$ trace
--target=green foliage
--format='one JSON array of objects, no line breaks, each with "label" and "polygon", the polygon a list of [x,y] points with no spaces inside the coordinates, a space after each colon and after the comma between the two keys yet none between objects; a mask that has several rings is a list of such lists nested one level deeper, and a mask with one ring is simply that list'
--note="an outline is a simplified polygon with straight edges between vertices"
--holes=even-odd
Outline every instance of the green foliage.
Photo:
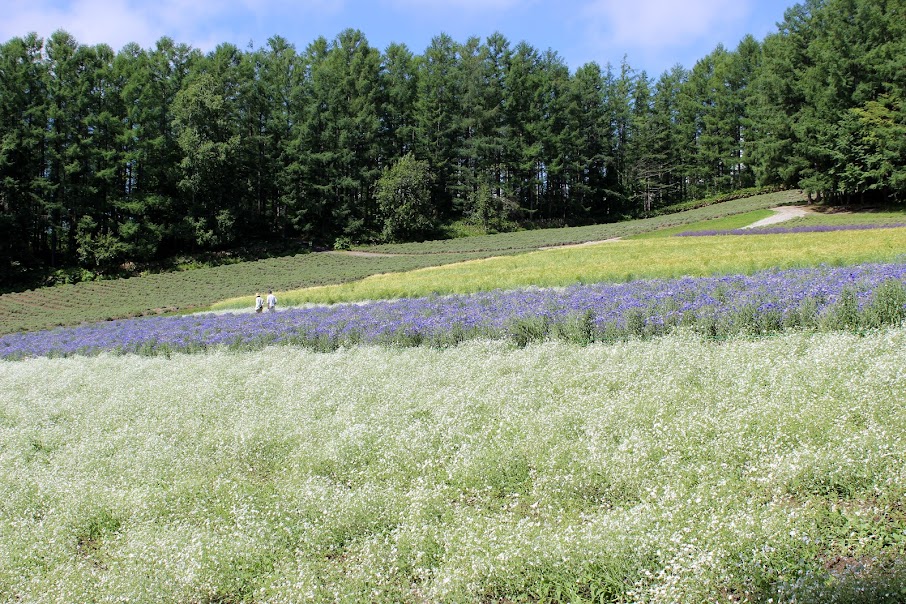
[{"label": "green foliage", "polygon": [[334,240],[333,247],[334,250],[350,250],[352,243],[348,237],[342,236],[338,237]]},{"label": "green foliage", "polygon": [[493,194],[490,187],[486,182],[482,182],[467,197],[466,205],[469,218],[474,223],[480,226],[485,234],[496,232],[505,229],[516,210],[515,204],[511,200],[501,196]]},{"label": "green foliage", "polygon": [[83,216],[78,225],[76,236],[78,246],[77,251],[82,265],[92,269],[102,271],[114,268],[127,257],[128,245],[118,237],[118,233],[100,232],[97,223],[89,216]]},{"label": "green foliage", "polygon": [[861,323],[865,328],[876,328],[887,325],[897,325],[902,323],[906,317],[906,284],[895,281],[888,281],[876,289],[870,302],[863,312]]},{"label": "green foliage", "polygon": [[416,160],[412,154],[408,153],[397,161],[393,166],[386,168],[377,183],[375,195],[383,221],[382,234],[384,239],[391,242],[415,239],[434,230],[436,218],[434,208],[430,202],[430,191],[432,179],[427,162]]},{"label": "green foliage", "polygon": [[906,81],[903,59],[906,41],[901,2],[881,3],[868,0],[833,0],[800,4],[788,10],[778,32],[765,39],[760,68],[756,74],[750,112],[756,133],[748,143],[761,183],[803,187],[816,196],[838,202],[874,200],[903,203],[903,101]]}]

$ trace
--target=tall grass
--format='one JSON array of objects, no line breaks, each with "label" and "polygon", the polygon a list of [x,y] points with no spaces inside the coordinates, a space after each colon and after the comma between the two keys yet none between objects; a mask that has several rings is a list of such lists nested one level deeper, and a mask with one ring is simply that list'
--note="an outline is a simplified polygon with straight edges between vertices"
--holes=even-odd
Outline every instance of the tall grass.
[{"label": "tall grass", "polygon": [[631,236],[630,239],[642,239],[666,237],[686,232],[692,232],[708,230],[731,230],[748,226],[760,220],[775,215],[772,210],[757,210],[751,212],[692,223],[685,225],[679,225]]},{"label": "tall grass", "polygon": [[[580,283],[720,274],[750,274],[761,269],[815,266],[822,264],[841,265],[863,262],[882,262],[901,258],[906,250],[906,229],[879,229],[871,231],[766,235],[755,238],[732,237],[672,238],[610,242],[587,246],[549,250],[514,256],[498,257],[418,270],[405,273],[376,275],[352,283],[283,292],[279,295],[282,304],[329,303],[482,291],[530,286],[563,286]],[[251,306],[252,298],[244,297],[213,304],[213,309],[231,309]]]},{"label": "tall grass", "polygon": [[793,335],[716,344],[689,337],[583,347],[551,342],[519,349],[500,343],[474,342],[446,350],[357,348],[324,354],[274,347],[257,353],[33,360],[0,364],[0,600],[38,602],[524,602],[535,601],[693,603],[724,601],[827,602],[829,594],[857,594],[841,601],[900,602],[890,585],[906,579],[899,561],[906,543],[905,458],[906,329],[858,335]]}]

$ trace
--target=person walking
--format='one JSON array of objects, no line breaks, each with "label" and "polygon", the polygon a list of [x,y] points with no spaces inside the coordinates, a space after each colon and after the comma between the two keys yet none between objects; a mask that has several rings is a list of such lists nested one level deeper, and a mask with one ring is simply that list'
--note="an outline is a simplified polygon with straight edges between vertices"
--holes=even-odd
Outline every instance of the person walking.
[{"label": "person walking", "polygon": [[268,295],[266,301],[268,311],[271,312],[275,311],[277,302],[276,296],[273,294],[272,290],[268,290]]},{"label": "person walking", "polygon": [[256,293],[255,306],[255,311],[256,313],[260,313],[263,311],[264,303],[260,293]]}]

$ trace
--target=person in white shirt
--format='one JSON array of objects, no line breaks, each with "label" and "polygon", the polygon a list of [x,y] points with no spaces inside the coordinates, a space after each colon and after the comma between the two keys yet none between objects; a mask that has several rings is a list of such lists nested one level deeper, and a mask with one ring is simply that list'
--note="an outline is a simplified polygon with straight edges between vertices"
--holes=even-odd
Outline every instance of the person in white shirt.
[{"label": "person in white shirt", "polygon": [[260,293],[256,293],[255,306],[255,312],[258,313],[262,312],[264,304],[261,296]]},{"label": "person in white shirt", "polygon": [[276,296],[273,294],[272,290],[269,290],[266,302],[268,311],[272,312],[276,310],[276,306],[277,302]]}]

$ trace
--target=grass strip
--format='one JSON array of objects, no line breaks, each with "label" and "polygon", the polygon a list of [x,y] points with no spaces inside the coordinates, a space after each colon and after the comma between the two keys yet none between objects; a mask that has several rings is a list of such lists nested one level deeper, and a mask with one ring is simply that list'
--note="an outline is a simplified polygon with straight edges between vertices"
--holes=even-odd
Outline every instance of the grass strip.
[{"label": "grass strip", "polygon": [[[902,257],[906,248],[906,229],[880,229],[853,234],[848,232],[810,233],[753,237],[724,236],[720,237],[664,238],[634,241],[619,241],[479,260],[397,274],[376,275],[352,283],[283,292],[279,296],[282,304],[329,303],[475,292],[531,286],[565,286],[578,283],[619,282],[642,278],[666,278],[728,274],[749,274],[770,268],[787,268],[892,261]],[[213,310],[251,307],[252,297],[243,297],[214,304]]]},{"label": "grass strip", "polygon": [[688,232],[694,232],[716,230],[733,230],[745,227],[760,220],[775,215],[772,210],[758,210],[731,216],[671,227],[628,237],[628,239],[642,239],[666,237]]}]

